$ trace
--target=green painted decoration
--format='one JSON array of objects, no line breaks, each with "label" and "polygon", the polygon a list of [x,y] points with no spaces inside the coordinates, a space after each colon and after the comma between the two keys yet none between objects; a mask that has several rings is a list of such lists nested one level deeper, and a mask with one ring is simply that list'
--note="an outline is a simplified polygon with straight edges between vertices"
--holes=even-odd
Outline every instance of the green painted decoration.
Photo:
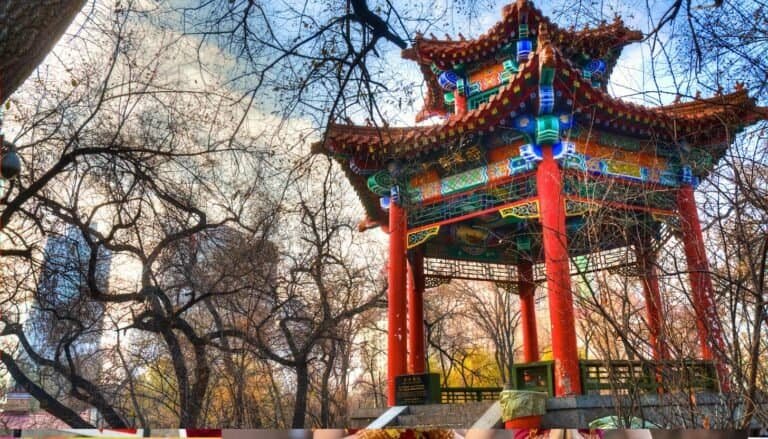
[{"label": "green painted decoration", "polygon": [[538,144],[553,144],[559,141],[560,138],[559,133],[559,122],[557,117],[552,115],[545,115],[537,118],[536,123],[536,139]]},{"label": "green painted decoration", "polygon": [[394,182],[390,174],[386,171],[380,171],[368,177],[367,183],[368,189],[380,196],[385,196],[390,194],[390,188],[393,186]]}]

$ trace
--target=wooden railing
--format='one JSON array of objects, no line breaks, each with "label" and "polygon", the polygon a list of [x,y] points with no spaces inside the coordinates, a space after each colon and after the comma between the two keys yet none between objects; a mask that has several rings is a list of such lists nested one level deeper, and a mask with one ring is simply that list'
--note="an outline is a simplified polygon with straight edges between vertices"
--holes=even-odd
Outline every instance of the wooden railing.
[{"label": "wooden railing", "polygon": [[[718,391],[718,380],[713,362],[693,360],[657,362],[653,361],[601,360],[580,360],[580,367],[583,395],[600,394],[613,395],[683,391]],[[519,364],[513,366],[511,388],[519,390],[541,391],[554,397],[554,364],[551,360],[542,362]],[[458,404],[470,402],[495,401],[499,399],[502,387],[442,387],[441,391],[440,402],[444,404]]]},{"label": "wooden railing", "polygon": [[610,361],[586,360],[580,362],[582,385],[584,394],[628,394],[679,391],[692,391],[697,392],[706,391],[717,392],[719,388],[716,370],[713,362],[697,360],[649,362],[635,361]]},{"label": "wooden railing", "polygon": [[497,401],[503,388],[499,387],[443,387],[441,390],[441,404],[457,404],[470,402],[493,401]]},{"label": "wooden railing", "polygon": [[[627,394],[684,391],[718,391],[718,381],[714,363],[710,361],[692,360],[668,361],[580,360],[580,369],[583,394]],[[554,397],[554,364],[550,360],[536,363],[519,364],[512,367],[512,388],[519,390],[528,390],[545,392]]]}]

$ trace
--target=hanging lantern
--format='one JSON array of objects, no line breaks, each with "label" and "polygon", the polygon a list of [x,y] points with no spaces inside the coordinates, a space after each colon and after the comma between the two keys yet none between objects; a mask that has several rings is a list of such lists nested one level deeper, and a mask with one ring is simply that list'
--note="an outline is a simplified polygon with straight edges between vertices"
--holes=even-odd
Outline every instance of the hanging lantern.
[{"label": "hanging lantern", "polygon": [[15,177],[20,173],[21,169],[21,164],[19,156],[16,152],[14,147],[11,147],[7,152],[2,155],[2,160],[0,160],[0,174],[3,178],[7,179],[11,179]]}]

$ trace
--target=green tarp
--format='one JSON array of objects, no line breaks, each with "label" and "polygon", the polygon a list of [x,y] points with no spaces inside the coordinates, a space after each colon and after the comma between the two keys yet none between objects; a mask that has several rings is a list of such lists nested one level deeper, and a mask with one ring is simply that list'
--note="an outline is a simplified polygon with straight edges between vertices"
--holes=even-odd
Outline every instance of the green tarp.
[{"label": "green tarp", "polygon": [[635,429],[660,428],[660,427],[648,421],[635,417],[626,418],[615,416],[606,416],[606,417],[595,419],[589,423],[589,428],[594,429],[626,429],[624,428]]},{"label": "green tarp", "polygon": [[545,414],[546,410],[546,401],[548,397],[547,393],[530,391],[516,390],[503,390],[500,396],[500,403],[502,411],[502,420],[506,422],[510,420],[528,416],[540,416]]}]

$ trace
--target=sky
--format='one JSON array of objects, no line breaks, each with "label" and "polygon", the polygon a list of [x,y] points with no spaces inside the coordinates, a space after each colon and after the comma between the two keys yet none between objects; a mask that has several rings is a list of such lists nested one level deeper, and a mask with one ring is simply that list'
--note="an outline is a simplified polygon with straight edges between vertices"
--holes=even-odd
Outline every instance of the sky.
[{"label": "sky", "polygon": [[[183,35],[183,31],[189,29],[183,16],[170,13],[159,14],[161,2],[150,0],[138,0],[132,5],[139,19],[144,19],[149,37],[141,41],[149,58],[162,44],[175,44],[177,48],[172,57],[161,63],[160,73],[168,84],[176,83],[190,90],[201,89],[212,84],[223,84],[222,91],[238,96],[244,93],[244,81],[224,82],[222,78],[249,69],[239,64],[230,47],[216,45],[213,39],[202,41],[198,35]],[[432,27],[424,29],[424,22],[405,20],[405,27],[394,25],[393,29],[400,35],[412,37],[416,30],[441,35],[449,32],[455,39],[460,32],[469,38],[477,36],[499,20],[505,1],[468,3],[445,0],[433,3],[416,3],[406,0],[394,1],[394,6],[410,17],[444,15]],[[97,32],[91,32],[94,25],[103,25],[97,20],[108,20],[117,5],[126,5],[116,0],[96,0],[92,8],[86,8],[85,12],[98,12],[87,22],[83,13],[79,16],[54,50],[31,80],[35,78],[66,84],[72,79],[78,63],[89,63],[94,44],[99,44]],[[610,90],[614,95],[635,99],[637,90],[649,89],[644,73],[647,69],[648,50],[646,44],[634,44],[625,48],[611,79]],[[383,40],[378,47],[381,58],[377,65],[418,88],[423,88],[421,74],[414,62],[401,59],[399,48]],[[245,130],[255,136],[273,131],[281,121],[279,117],[272,114],[273,106],[267,102],[263,105],[253,104],[246,117]],[[399,107],[390,101],[382,100],[381,104],[393,125],[410,125],[421,106],[421,97],[417,95],[413,106]],[[600,2],[606,12],[619,9],[628,25],[644,30],[649,29],[643,6],[636,3],[606,5]],[[291,7],[304,7],[307,15],[323,16],[325,3],[317,2],[307,3],[287,1],[272,7],[275,14],[282,14]],[[292,117],[283,127],[284,132],[305,132],[312,128],[312,122],[301,117]],[[550,16],[561,15],[556,21],[565,26],[564,19],[573,20],[574,15],[563,15],[556,6],[563,2],[539,2],[534,3]],[[177,0],[173,5],[180,6],[197,4],[192,0]],[[475,13],[467,19],[466,8],[474,6]],[[279,29],[275,32],[295,33],[295,29]],[[318,139],[320,132],[315,132],[309,141]],[[10,137],[14,138],[13,126],[9,126]],[[296,154],[305,154],[307,150],[303,149]],[[201,59],[205,68],[199,68]],[[92,56],[101,56],[98,51]]]},{"label": "sky", "polygon": [[[245,91],[246,81],[221,81],[231,75],[248,70],[232,54],[232,49],[211,39],[203,41],[196,35],[186,35],[181,31],[189,29],[183,16],[157,13],[162,3],[151,0],[137,0],[133,8],[145,12],[145,24],[153,38],[143,40],[149,57],[159,45],[172,42],[179,47],[172,57],[161,63],[161,73],[168,83],[178,83],[191,90],[199,89],[210,84],[220,84],[222,92],[240,97]],[[409,17],[443,15],[431,28],[424,28],[424,22],[404,20],[405,28],[393,19],[393,30],[404,36],[412,37],[417,30],[442,36],[445,32],[456,38],[460,32],[468,38],[476,37],[499,20],[506,1],[455,2],[450,0],[417,3],[407,0],[393,1],[395,8],[407,12]],[[625,47],[609,82],[609,92],[615,96],[648,105],[656,103],[647,94],[638,92],[655,89],[648,76],[650,53],[648,43],[635,43]],[[88,50],[83,50],[84,45],[95,44],[87,31],[94,22],[86,22],[82,13],[40,69],[45,79],[65,83],[71,80],[72,65],[87,61]],[[245,131],[253,136],[268,134],[282,123],[282,131],[298,133],[311,132],[313,121],[297,116],[284,122],[272,112],[277,103],[254,104],[246,115]],[[383,40],[378,47],[381,58],[373,60],[378,68],[390,70],[383,77],[398,77],[422,90],[421,73],[415,63],[401,58],[400,49]],[[593,11],[601,7],[609,20],[616,10],[629,26],[646,32],[651,26],[644,3],[617,1],[589,2],[586,7]],[[561,26],[566,27],[573,22],[580,26],[584,21],[581,11],[562,8],[574,6],[567,2],[538,1],[534,4]],[[399,107],[392,101],[382,100],[381,104],[393,125],[411,125],[421,106],[421,98],[417,95],[413,107]],[[293,7],[304,8],[306,15],[321,19],[329,14],[324,2],[303,3],[298,1],[289,0],[271,6],[274,14],[281,14]],[[116,0],[95,0],[94,9],[107,16],[120,2]],[[652,14],[658,18],[666,9],[669,2],[648,1]],[[294,159],[307,153],[308,142],[319,139],[320,132],[314,131],[303,148],[295,151]],[[195,0],[176,0],[173,5],[195,5]],[[294,34],[295,28],[276,29],[277,34]],[[361,215],[362,211],[355,199],[347,203]],[[116,254],[116,265],[128,267],[130,262],[120,262],[120,256]],[[672,89],[672,84],[662,78],[661,87]],[[660,96],[665,103],[672,100],[673,94]],[[476,12],[468,19],[466,9],[471,6]],[[9,131],[13,137],[13,127],[9,125]],[[206,66],[200,69],[200,60]],[[126,273],[136,271],[127,268]]]}]

